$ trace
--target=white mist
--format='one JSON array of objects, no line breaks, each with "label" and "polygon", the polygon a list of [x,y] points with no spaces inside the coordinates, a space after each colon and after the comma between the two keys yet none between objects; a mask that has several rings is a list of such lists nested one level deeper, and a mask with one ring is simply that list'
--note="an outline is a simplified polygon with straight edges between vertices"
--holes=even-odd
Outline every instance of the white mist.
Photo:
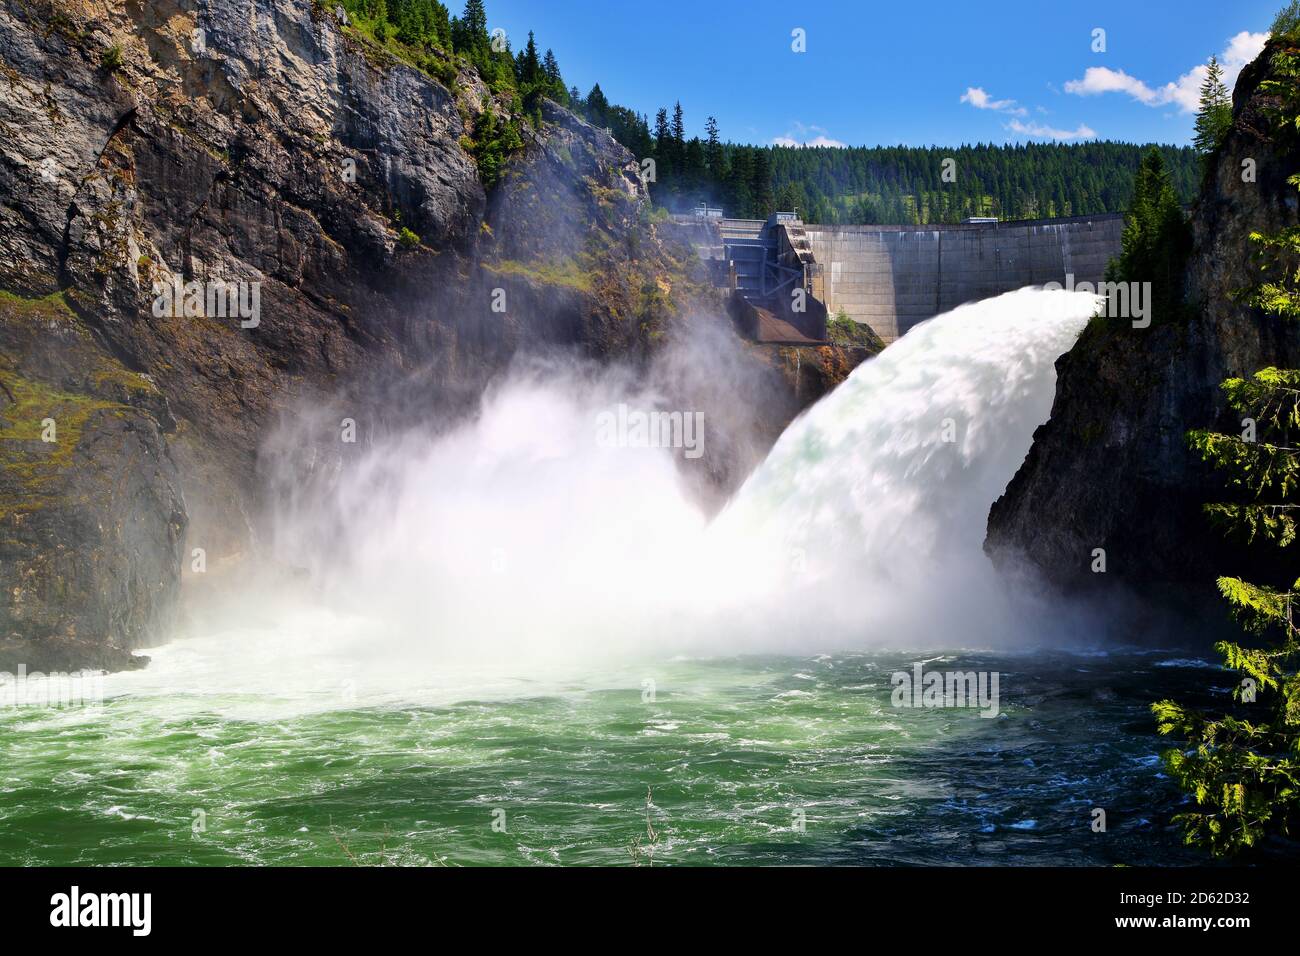
[{"label": "white mist", "polygon": [[639,394],[615,374],[594,379],[554,367],[518,374],[487,393],[476,419],[436,438],[417,431],[363,448],[319,490],[293,496],[275,519],[277,559],[305,571],[302,584],[242,596],[232,629],[162,649],[154,668],[123,679],[133,684],[236,685],[254,694],[343,692],[352,684],[366,700],[472,686],[527,689],[530,681],[678,654],[829,651],[874,646],[986,646],[1022,642],[1034,625],[1006,592],[981,549],[989,507],[1015,473],[1052,404],[1056,359],[1069,348],[1096,307],[1096,296],[1065,291],[1023,290],[956,309],[912,330],[793,423],[721,514],[710,524],[686,494],[669,449],[615,447],[598,439],[598,416],[619,403],[651,408],[656,396]]}]

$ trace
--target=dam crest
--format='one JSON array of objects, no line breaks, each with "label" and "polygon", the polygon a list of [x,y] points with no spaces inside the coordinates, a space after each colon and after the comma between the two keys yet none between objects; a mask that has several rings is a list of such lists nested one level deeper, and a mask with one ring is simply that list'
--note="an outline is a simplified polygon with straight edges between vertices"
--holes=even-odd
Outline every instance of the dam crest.
[{"label": "dam crest", "polygon": [[823,225],[803,223],[794,213],[777,212],[766,220],[728,219],[715,209],[700,208],[694,215],[673,217],[678,228],[710,267],[716,285],[727,293],[740,329],[755,341],[792,345],[825,342],[828,317],[841,314],[868,326],[888,344],[919,323],[961,305],[1028,286],[1067,281],[1101,283],[1109,261],[1120,253],[1124,216],[1119,213],[1020,221],[973,220],[957,224],[910,225]]}]

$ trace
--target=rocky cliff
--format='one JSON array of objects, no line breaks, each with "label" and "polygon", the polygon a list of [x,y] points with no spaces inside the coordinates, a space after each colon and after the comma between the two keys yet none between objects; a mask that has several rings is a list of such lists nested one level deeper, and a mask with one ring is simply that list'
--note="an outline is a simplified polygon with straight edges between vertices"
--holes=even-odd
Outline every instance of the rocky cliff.
[{"label": "rocky cliff", "polygon": [[256,544],[260,447],[275,422],[324,396],[364,432],[401,425],[413,407],[431,419],[461,415],[521,348],[563,347],[596,358],[644,362],[692,320],[691,253],[656,236],[635,158],[604,133],[552,104],[488,190],[474,160],[474,135],[487,110],[508,121],[511,109],[461,60],[409,65],[336,20],[332,5],[289,0],[5,0],[0,5],[0,574],[0,667],[129,666],[129,652],[166,636],[184,568],[213,571]]},{"label": "rocky cliff", "polygon": [[[1252,256],[1251,231],[1272,231],[1297,222],[1297,191],[1285,181],[1300,169],[1295,141],[1279,142],[1258,85],[1269,73],[1273,45],[1239,75],[1234,95],[1234,125],[1214,159],[1191,215],[1194,244],[1183,291],[1192,308],[1189,320],[1158,319],[1147,329],[1135,329],[1125,319],[1094,320],[1077,345],[1059,361],[1057,393],[1050,420],[1038,430],[1025,463],[991,511],[986,549],[1004,568],[1023,561],[1064,590],[1124,589],[1148,596],[1159,594],[1192,605],[1213,600],[1213,578],[1251,560],[1206,524],[1201,505],[1223,493],[1219,479],[1187,448],[1187,430],[1212,426],[1239,432],[1242,426],[1227,413],[1219,383],[1269,365],[1300,364],[1300,328],[1240,303],[1236,293],[1259,282],[1259,264]],[[1093,551],[1106,551],[1106,574],[1093,573]],[[1254,169],[1255,179],[1243,174],[1245,164]]]}]

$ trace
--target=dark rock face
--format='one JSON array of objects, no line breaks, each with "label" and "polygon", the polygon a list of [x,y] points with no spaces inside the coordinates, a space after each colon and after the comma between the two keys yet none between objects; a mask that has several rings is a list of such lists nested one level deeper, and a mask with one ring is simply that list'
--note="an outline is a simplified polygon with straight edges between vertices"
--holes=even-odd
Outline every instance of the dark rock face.
[{"label": "dark rock face", "polygon": [[[655,234],[635,158],[607,135],[552,104],[489,196],[469,150],[476,123],[490,105],[499,119],[510,113],[471,70],[448,62],[444,84],[339,26],[327,5],[293,0],[0,0],[0,279],[6,329],[0,340],[0,582],[0,658],[30,667],[129,666],[129,651],[166,638],[184,567],[188,579],[193,549],[202,548],[209,575],[255,549],[266,481],[259,451],[278,422],[323,404],[355,420],[362,434],[408,424],[408,408],[439,421],[471,410],[486,384],[524,350],[560,349],[650,369],[656,353],[700,318],[684,304],[709,290],[692,276],[692,254]],[[257,316],[184,313],[158,300],[175,283],[257,292]],[[302,454],[304,469],[339,457],[336,447]],[[59,444],[41,442],[39,422],[56,418]],[[718,469],[717,481],[738,481],[744,462]]]},{"label": "dark rock face", "polygon": [[[1004,567],[1023,560],[1066,591],[1122,585],[1134,591],[1166,594],[1186,603],[1213,599],[1213,578],[1250,560],[1206,523],[1201,504],[1223,494],[1220,480],[1187,448],[1186,431],[1207,426],[1238,432],[1242,426],[1227,411],[1219,383],[1269,365],[1295,366],[1300,360],[1300,328],[1233,301],[1233,294],[1260,281],[1248,236],[1253,231],[1272,231],[1297,223],[1297,192],[1284,180],[1300,169],[1296,148],[1278,143],[1263,112],[1268,103],[1256,89],[1268,70],[1271,47],[1240,75],[1234,95],[1234,126],[1216,160],[1192,214],[1195,243],[1184,287],[1197,315],[1189,322],[1157,321],[1148,329],[1132,329],[1126,319],[1090,328],[1058,363],[1058,387],[1050,421],[1039,429],[1025,463],[991,511],[986,549]],[[1107,574],[1093,574],[1091,567],[1093,548],[1106,549]],[[1242,163],[1254,159],[1259,181],[1243,182]]]},{"label": "dark rock face", "polygon": [[117,669],[135,664],[130,651],[170,624],[176,595],[186,517],[177,472],[162,430],[174,427],[161,394],[147,377],[132,373],[100,350],[59,297],[32,302],[0,297],[0,578],[6,602],[0,610],[0,671],[74,669],[86,666]]}]

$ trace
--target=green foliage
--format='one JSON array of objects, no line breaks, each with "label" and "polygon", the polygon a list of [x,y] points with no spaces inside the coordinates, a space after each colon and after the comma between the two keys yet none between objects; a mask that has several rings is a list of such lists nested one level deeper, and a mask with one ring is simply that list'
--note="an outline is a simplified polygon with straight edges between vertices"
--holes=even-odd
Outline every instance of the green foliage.
[{"label": "green foliage", "polygon": [[1109,265],[1106,277],[1109,281],[1132,282],[1150,282],[1152,290],[1152,310],[1156,318],[1176,316],[1181,310],[1183,274],[1191,246],[1191,232],[1166,166],[1163,154],[1153,146],[1142,159],[1134,183],[1132,200],[1128,208],[1121,243],[1121,255]]},{"label": "green foliage", "polygon": [[550,49],[540,57],[534,35],[530,32],[526,48],[515,57],[507,40],[489,35],[484,0],[467,0],[462,16],[450,17],[447,8],[437,0],[342,0],[355,29],[451,88],[457,83],[458,63],[469,62],[500,101],[509,100],[510,118],[502,120],[490,106],[477,122],[472,136],[464,144],[474,157],[485,185],[490,188],[498,181],[508,155],[522,148],[521,119],[525,118],[536,128],[542,124],[541,100],[548,97],[564,104],[570,100],[555,55]]},{"label": "green foliage", "polygon": [[847,347],[865,346],[870,347],[879,347],[884,344],[868,325],[854,321],[841,309],[827,324],[827,338],[834,344]]},{"label": "green foliage", "polygon": [[123,61],[123,49],[121,45],[115,43],[108,47],[102,52],[100,62],[101,68],[106,72],[113,72],[121,68]]},{"label": "green foliage", "polygon": [[501,178],[505,162],[509,155],[522,148],[522,139],[517,120],[501,121],[489,105],[480,116],[475,126],[470,145],[470,151],[478,167],[480,177],[486,189],[491,189]]},{"label": "green foliage", "polygon": [[[1300,318],[1300,298],[1294,292],[1300,281],[1300,227],[1291,226],[1272,234],[1250,233],[1250,239],[1257,247],[1257,255],[1261,270],[1273,274],[1274,279],[1263,282],[1246,300],[1268,312],[1291,318]],[[1287,179],[1290,185],[1300,188],[1300,173]]]},{"label": "green foliage", "polygon": [[392,39],[415,49],[450,51],[451,30],[447,8],[437,0],[340,0],[354,27],[382,42]]},{"label": "green foliage", "polygon": [[499,274],[522,277],[538,283],[568,287],[589,293],[594,287],[593,273],[572,257],[561,257],[550,260],[540,260],[529,262],[523,262],[515,260],[502,260],[483,264],[486,269]]},{"label": "green foliage", "polygon": [[404,248],[414,248],[420,245],[420,241],[419,236],[413,231],[407,227],[403,226],[399,232],[399,241]]},{"label": "green foliage", "polygon": [[1223,73],[1216,57],[1211,56],[1208,64],[1206,77],[1200,89],[1200,103],[1195,125],[1194,147],[1204,156],[1209,156],[1217,150],[1232,125],[1232,105],[1228,90],[1223,81]]},{"label": "green foliage", "polygon": [[[1152,705],[1159,732],[1188,740],[1189,750],[1169,750],[1164,757],[1170,772],[1194,798],[1196,809],[1175,817],[1183,825],[1186,843],[1206,848],[1218,856],[1235,855],[1256,846],[1269,834],[1289,834],[1295,826],[1300,767],[1294,755],[1295,726],[1253,722],[1230,714],[1212,720],[1168,700]],[[1256,691],[1259,696],[1280,700],[1283,696],[1276,690]]]},{"label": "green foliage", "polygon": [[[1278,45],[1271,53],[1268,76],[1259,83],[1258,91],[1273,100],[1272,104],[1265,100],[1265,113],[1274,125],[1277,138],[1285,145],[1294,146],[1297,135],[1300,131],[1300,53],[1294,47]],[[1292,33],[1287,37],[1295,42],[1300,42],[1300,33]]]},{"label": "green foliage", "polygon": [[1287,6],[1280,10],[1276,16],[1270,29],[1271,37],[1293,37],[1300,36],[1300,0],[1290,0]]},{"label": "green foliage", "polygon": [[[1241,854],[1273,835],[1292,836],[1300,822],[1300,634],[1295,615],[1300,592],[1294,561],[1273,560],[1268,564],[1274,581],[1259,585],[1231,575],[1218,578],[1218,588],[1241,626],[1257,643],[1220,642],[1216,647],[1227,669],[1241,675],[1232,710],[1212,717],[1167,700],[1152,705],[1159,731],[1185,742],[1163,755],[1171,773],[1194,800],[1195,808],[1178,815],[1187,842],[1222,856]],[[1300,425],[1300,371],[1267,367],[1249,378],[1229,379],[1223,386],[1230,408],[1243,416],[1241,435],[1202,430],[1189,433],[1189,445],[1224,474],[1239,500],[1207,505],[1208,514],[1249,541],[1273,546],[1281,556],[1295,543],[1300,451],[1292,439]],[[1300,315],[1300,276],[1288,267],[1251,300],[1278,315]],[[1268,248],[1294,252],[1294,238],[1281,235],[1252,237]],[[1290,129],[1295,119],[1282,115],[1277,125]]]},{"label": "green foliage", "polygon": [[[596,126],[604,127],[639,159],[654,158],[657,178],[649,187],[656,204],[682,212],[702,202],[719,205],[731,216],[764,218],[776,209],[799,212],[806,221],[829,223],[952,223],[973,215],[994,215],[1007,219],[1081,215],[1124,210],[1132,200],[1135,175],[1145,154],[1142,146],[1120,143],[978,145],[955,148],[923,147],[759,147],[722,142],[716,118],[708,117],[704,138],[686,138],[681,104],[659,110],[652,125],[643,115],[611,104],[597,83],[584,99],[575,88],[569,95],[570,105]],[[1160,151],[1179,199],[1190,200],[1199,180],[1198,158],[1193,148],[1153,147]],[[955,184],[941,181],[942,160],[953,157],[960,172]]]},{"label": "green foliage", "polygon": [[[1059,217],[1123,211],[1133,196],[1134,175],[1144,154],[1142,147],[1110,141],[1069,144],[982,144],[952,148],[928,147],[773,147],[766,149],[778,197],[787,186],[803,194],[798,208],[806,221],[837,223],[949,224],[973,216],[994,216],[1004,219]],[[1190,198],[1199,180],[1195,155],[1190,148],[1159,147],[1179,196]],[[955,183],[942,181],[942,162],[949,157],[955,161],[958,173]]]},{"label": "green foliage", "polygon": [[1300,459],[1288,436],[1300,427],[1300,371],[1266,368],[1247,379],[1229,379],[1223,385],[1230,407],[1243,416],[1242,435],[1199,430],[1188,433],[1188,444],[1205,460],[1226,473],[1228,487],[1239,491],[1248,500],[1206,505],[1206,512],[1218,523],[1252,543],[1258,538],[1275,541],[1280,546],[1289,545],[1295,538],[1298,505],[1290,501],[1300,486]]},{"label": "green foliage", "polygon": [[[1286,498],[1296,490],[1300,476],[1300,464],[1287,436],[1300,422],[1300,371],[1266,368],[1247,379],[1230,379],[1222,384],[1230,407],[1243,415],[1243,434],[1239,436],[1199,430],[1188,433],[1189,445],[1214,466],[1229,472],[1228,481],[1230,486],[1243,489],[1255,498],[1270,492]],[[1279,443],[1268,441],[1267,435],[1279,435]]]},{"label": "green foliage", "polygon": [[[474,66],[493,93],[512,101],[510,112],[540,128],[544,98],[569,106],[597,127],[605,128],[640,160],[655,159],[657,177],[650,190],[657,205],[680,212],[703,201],[722,205],[730,215],[764,218],[775,209],[798,210],[805,220],[832,223],[952,223],[977,214],[1011,219],[1080,215],[1119,211],[1129,205],[1142,148],[1122,143],[979,145],[956,148],[884,147],[843,149],[826,147],[759,147],[721,142],[716,120],[710,119],[704,139],[686,136],[682,104],[661,112],[653,130],[645,115],[611,103],[597,83],[585,97],[576,89],[567,89],[553,50],[541,54],[534,34],[517,54],[505,43],[493,44],[483,0],[468,0],[461,15],[453,18],[439,0],[341,0],[356,30],[448,86],[455,84],[458,61]],[[1191,148],[1161,147],[1178,196],[1189,199],[1197,181],[1196,155]],[[955,158],[961,172],[955,184],[940,181],[942,159]],[[483,146],[489,178],[494,180],[500,165],[491,147]]]}]

